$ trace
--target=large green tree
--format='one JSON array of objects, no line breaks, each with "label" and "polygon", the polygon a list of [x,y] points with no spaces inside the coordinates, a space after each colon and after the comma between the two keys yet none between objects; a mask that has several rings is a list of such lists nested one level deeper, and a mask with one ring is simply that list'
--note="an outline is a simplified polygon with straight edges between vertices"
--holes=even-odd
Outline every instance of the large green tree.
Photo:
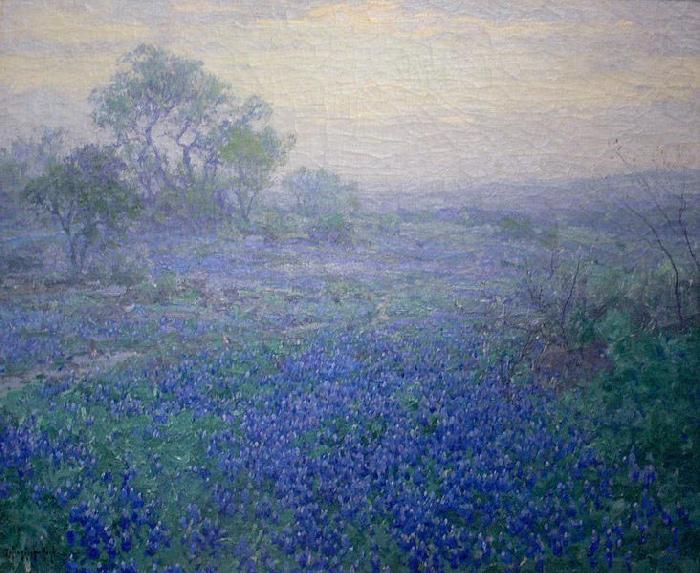
[{"label": "large green tree", "polygon": [[120,59],[121,68],[107,85],[93,90],[90,99],[94,107],[93,118],[97,125],[110,131],[113,135],[120,153],[127,162],[139,183],[146,202],[153,204],[163,191],[181,193],[194,187],[213,188],[221,165],[219,151],[232,127],[248,125],[268,113],[268,106],[259,98],[253,97],[240,104],[233,97],[228,86],[203,68],[203,63],[181,57],[159,47],[143,44]]}]

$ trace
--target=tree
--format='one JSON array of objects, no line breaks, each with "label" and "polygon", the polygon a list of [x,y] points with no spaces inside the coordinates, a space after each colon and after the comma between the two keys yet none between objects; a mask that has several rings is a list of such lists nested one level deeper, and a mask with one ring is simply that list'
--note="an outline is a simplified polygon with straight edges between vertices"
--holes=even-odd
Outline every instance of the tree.
[{"label": "tree", "polygon": [[307,231],[310,237],[326,241],[340,243],[349,241],[352,234],[352,225],[348,216],[357,209],[357,184],[353,182],[345,182],[336,174],[324,169],[312,170],[302,167],[286,177],[283,183],[284,187],[294,198],[296,211],[307,219]]},{"label": "tree", "polygon": [[672,285],[675,320],[681,329],[686,328],[689,317],[700,312],[700,247],[698,243],[697,230],[693,231],[692,217],[697,225],[698,209],[693,207],[697,202],[697,192],[690,192],[685,181],[675,184],[668,179],[669,174],[680,166],[671,164],[662,152],[662,170],[658,172],[640,172],[624,154],[616,139],[613,145],[613,153],[625,167],[631,170],[640,195],[636,197],[626,196],[620,206],[633,217],[624,230],[632,240],[640,240],[664,259],[670,270]]},{"label": "tree", "polygon": [[119,62],[125,67],[115,74],[108,85],[94,90],[90,97],[94,110],[92,116],[97,126],[110,130],[116,139],[117,148],[132,169],[139,183],[146,201],[152,205],[162,192],[167,190],[180,193],[195,186],[211,188],[220,166],[219,150],[232,126],[249,124],[266,113],[266,105],[258,97],[252,97],[241,105],[235,103],[228,86],[212,74],[205,71],[201,62],[185,59],[159,47],[143,44],[125,55]]},{"label": "tree", "polygon": [[285,188],[294,198],[296,210],[302,215],[308,217],[317,217],[324,214],[339,213],[345,213],[356,208],[357,183],[353,182],[345,182],[336,174],[324,169],[312,170],[302,167],[286,177],[283,184]]},{"label": "tree", "polygon": [[224,145],[220,149],[221,161],[226,170],[227,196],[223,199],[246,227],[250,222],[250,214],[261,193],[272,185],[272,175],[286,160],[288,152],[294,144],[294,136],[280,137],[274,129],[268,126],[258,130],[251,125],[237,124],[227,131]]},{"label": "tree", "polygon": [[58,221],[66,237],[68,254],[72,268],[76,273],[83,270],[88,250],[108,234],[123,231],[128,223],[138,212],[140,204],[133,188],[124,182],[125,163],[114,154],[112,149],[91,144],[75,150],[63,161],[50,166],[46,174],[31,180],[24,189],[24,196],[29,203],[47,212]]},{"label": "tree", "polygon": [[544,251],[516,266],[517,274],[512,289],[507,295],[483,292],[481,299],[483,304],[483,327],[497,343],[499,356],[495,360],[501,380],[508,382],[524,367],[536,375],[548,370],[547,363],[558,363],[559,375],[574,376],[588,361],[587,352],[591,351],[588,331],[593,321],[601,318],[610,307],[614,292],[594,296],[589,287],[593,262],[592,257],[565,251],[557,246]]}]

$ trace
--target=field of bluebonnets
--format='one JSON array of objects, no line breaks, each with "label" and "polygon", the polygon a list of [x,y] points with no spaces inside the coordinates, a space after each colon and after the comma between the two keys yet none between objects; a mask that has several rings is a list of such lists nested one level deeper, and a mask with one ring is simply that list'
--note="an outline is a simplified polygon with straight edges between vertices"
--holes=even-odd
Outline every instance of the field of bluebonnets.
[{"label": "field of bluebonnets", "polygon": [[[469,223],[444,211],[401,215],[387,228],[382,215],[365,216],[355,245],[320,245],[296,238],[261,244],[207,235],[175,239],[155,234],[140,246],[150,266],[147,276],[128,288],[96,279],[64,284],[38,279],[39,270],[27,264],[3,277],[1,317],[4,394],[2,404],[0,503],[4,568],[39,571],[697,571],[698,507],[696,467],[698,332],[663,335],[639,332],[630,340],[625,321],[615,315],[600,323],[611,364],[581,383],[536,384],[527,368],[512,381],[504,380],[497,333],[478,310],[485,279],[514,285],[517,262],[540,244],[504,215],[494,215],[501,223]],[[25,250],[13,250],[17,260],[57,237],[21,237]]]},{"label": "field of bluebonnets", "polygon": [[635,572],[692,573],[700,570],[700,330],[698,172],[669,170],[553,186],[488,187],[420,197],[373,197],[329,171],[300,169],[272,185],[293,141],[266,125],[272,110],[256,97],[234,108],[222,83],[194,63],[152,46],[141,46],[122,60],[123,69],[91,97],[96,125],[115,136],[112,144],[64,150],[61,132],[48,131],[33,140],[18,140],[0,153],[0,537],[0,571],[49,573],[378,572]]}]

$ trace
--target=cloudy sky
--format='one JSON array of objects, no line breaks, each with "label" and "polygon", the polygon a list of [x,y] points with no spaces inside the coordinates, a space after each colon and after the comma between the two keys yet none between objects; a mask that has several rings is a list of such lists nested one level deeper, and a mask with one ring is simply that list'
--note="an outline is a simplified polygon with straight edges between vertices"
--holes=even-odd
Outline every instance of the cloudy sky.
[{"label": "cloudy sky", "polygon": [[0,145],[43,124],[68,127],[78,137],[89,137],[88,95],[92,87],[106,83],[117,67],[117,57],[142,42],[155,43],[204,62],[206,67],[228,82],[241,97],[257,92],[274,106],[277,127],[297,134],[298,142],[290,165],[326,166],[376,189],[436,181],[454,182],[568,178],[624,171],[610,152],[610,141],[616,139],[640,168],[654,165],[660,148],[681,153],[684,165],[700,168],[700,3],[669,1],[447,0],[371,0],[342,2],[278,0],[219,1],[215,0],[0,0]]}]

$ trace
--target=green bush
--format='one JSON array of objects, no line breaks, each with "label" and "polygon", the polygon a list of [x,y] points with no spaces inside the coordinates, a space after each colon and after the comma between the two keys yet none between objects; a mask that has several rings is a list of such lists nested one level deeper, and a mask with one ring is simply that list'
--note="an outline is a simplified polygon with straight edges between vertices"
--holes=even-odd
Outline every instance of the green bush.
[{"label": "green bush", "polygon": [[353,182],[345,182],[336,174],[325,169],[311,170],[304,167],[299,169],[285,178],[283,185],[294,201],[294,210],[302,215],[311,219],[334,213],[347,213],[357,209],[357,184]]},{"label": "green bush", "polygon": [[[683,334],[671,336],[640,330],[631,318],[617,310],[613,310],[599,323],[599,332],[608,342],[608,352],[613,364],[612,370],[603,374],[595,381],[570,393],[562,402],[566,416],[581,415],[581,419],[588,419],[597,446],[611,461],[627,463],[621,452],[633,457],[639,467],[653,466],[658,480],[660,501],[666,508],[681,504],[688,512],[692,525],[680,541],[680,546],[686,549],[686,558],[694,557],[693,548],[700,547],[700,451],[700,395],[697,375],[700,370],[700,330],[696,328]],[[622,489],[638,487],[631,481],[619,484]],[[663,563],[661,553],[657,561]]]},{"label": "green bush", "polygon": [[134,257],[118,252],[111,259],[108,270],[108,276],[110,283],[128,287],[141,283],[147,279],[149,272],[149,268],[141,261]]},{"label": "green bush", "polygon": [[41,255],[38,249],[24,250],[17,249],[9,252],[0,252],[0,274],[4,275],[23,274],[34,270],[41,269],[43,265]]},{"label": "green bush", "polygon": [[180,291],[180,286],[178,276],[174,273],[167,273],[156,279],[147,279],[134,286],[132,293],[135,299],[144,304],[165,304],[171,301],[174,296]]},{"label": "green bush", "polygon": [[352,238],[354,227],[347,217],[341,213],[332,213],[314,218],[310,220],[307,226],[307,231],[310,237],[315,240],[328,242],[336,244],[347,244],[352,242]]},{"label": "green bush", "polygon": [[212,191],[205,186],[198,185],[181,190],[166,189],[158,198],[153,210],[166,220],[171,219],[201,223],[206,223],[217,220],[222,215],[218,206],[214,200]]},{"label": "green bush", "polygon": [[305,230],[313,240],[337,243],[347,243],[351,241],[354,226],[349,219],[358,211],[357,184],[353,182],[345,182],[336,174],[323,169],[315,170],[301,168],[285,178],[283,185],[294,201],[294,212],[302,216],[306,221]]},{"label": "green bush", "polygon": [[268,209],[262,214],[262,219],[258,225],[260,231],[266,241],[276,242],[284,237],[287,233],[294,230],[287,215],[279,210]]},{"label": "green bush", "polygon": [[602,377],[600,384],[594,388],[591,397],[598,405],[602,414],[600,424],[618,444],[622,442],[637,451],[639,456],[672,473],[678,471],[678,480],[696,491],[700,491],[700,459],[696,446],[700,441],[700,395],[697,383],[697,374],[700,370],[700,330],[670,337],[657,333],[641,331],[635,328],[630,318],[614,310],[601,323],[599,329],[608,342],[608,351],[614,365],[613,371]]}]

